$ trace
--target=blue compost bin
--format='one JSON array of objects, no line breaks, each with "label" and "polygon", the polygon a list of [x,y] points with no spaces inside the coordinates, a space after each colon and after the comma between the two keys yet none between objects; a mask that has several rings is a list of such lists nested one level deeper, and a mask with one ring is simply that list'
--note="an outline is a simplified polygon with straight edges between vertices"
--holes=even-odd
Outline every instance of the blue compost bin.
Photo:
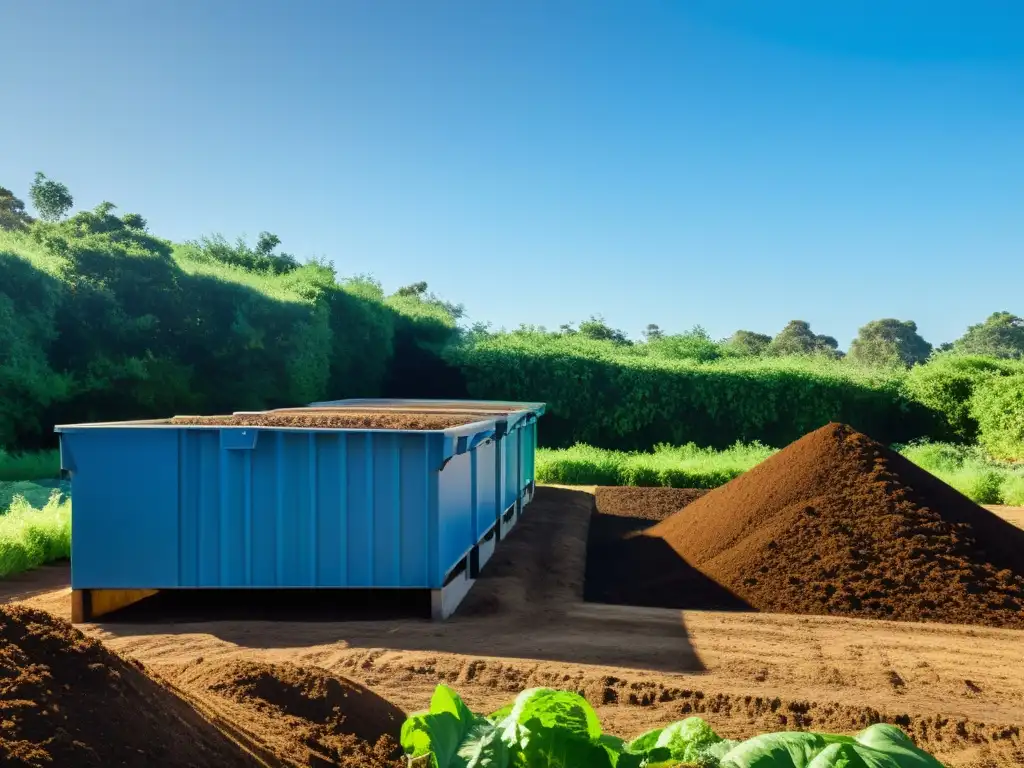
[{"label": "blue compost bin", "polygon": [[544,413],[544,404],[485,401],[347,400],[318,403],[288,412],[314,413],[327,409],[464,412],[473,422],[441,430],[352,429],[310,427],[186,425],[157,421],[59,425],[62,468],[70,473],[72,490],[72,590],[151,590],[197,588],[391,588],[443,590],[458,570],[471,579],[533,496],[537,418]]}]

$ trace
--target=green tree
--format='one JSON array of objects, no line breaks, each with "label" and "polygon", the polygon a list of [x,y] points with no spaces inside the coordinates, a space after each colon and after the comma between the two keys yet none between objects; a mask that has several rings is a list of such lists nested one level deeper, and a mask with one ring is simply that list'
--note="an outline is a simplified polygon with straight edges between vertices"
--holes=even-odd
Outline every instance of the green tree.
[{"label": "green tree", "polygon": [[620,330],[611,328],[600,315],[594,315],[587,320],[581,323],[577,332],[582,336],[590,339],[611,341],[616,344],[629,344],[628,338],[624,332]]},{"label": "green tree", "polygon": [[808,322],[801,320],[791,320],[771,341],[766,350],[768,354],[779,356],[792,355],[823,354],[834,357],[841,356],[836,339],[829,336],[816,334],[812,331]]},{"label": "green tree", "polygon": [[647,342],[655,341],[665,337],[664,331],[656,324],[651,323],[647,325],[642,334]]},{"label": "green tree", "polygon": [[395,296],[414,297],[423,297],[427,292],[428,288],[428,284],[425,280],[405,286],[401,287],[395,292]]},{"label": "green tree", "polygon": [[18,198],[8,189],[0,186],[0,229],[10,231],[25,231],[34,220],[26,211],[24,202]]},{"label": "green tree", "polygon": [[33,183],[30,189],[30,197],[41,218],[45,221],[55,222],[63,219],[73,205],[73,198],[67,187],[62,183],[49,179],[41,172],[37,172]]},{"label": "green tree", "polygon": [[281,242],[279,237],[272,233],[264,231],[259,234],[255,250],[257,254],[266,257],[272,256],[274,251]]},{"label": "green tree", "polygon": [[702,326],[696,326],[686,333],[669,335],[649,343],[650,352],[657,357],[673,359],[687,359],[702,362],[708,362],[721,358],[723,354],[722,346],[711,338],[707,331]]},{"label": "green tree", "polygon": [[124,214],[121,220],[127,228],[145,232],[148,227],[148,223],[146,219],[139,214],[134,213]]},{"label": "green tree", "polygon": [[932,345],[922,338],[917,331],[916,323],[912,321],[901,321],[892,317],[869,322],[859,329],[858,335],[851,345],[849,355],[852,360],[869,365],[885,365],[900,364],[910,366],[926,361],[932,352]]},{"label": "green tree", "polygon": [[994,313],[982,323],[969,326],[965,334],[953,344],[953,349],[956,353],[981,355],[1005,359],[1015,359],[1024,358],[1024,319],[1009,312],[1002,311]]},{"label": "green tree", "polygon": [[768,335],[746,330],[737,330],[725,343],[726,348],[733,353],[743,356],[757,356],[765,353],[772,341],[772,337]]}]

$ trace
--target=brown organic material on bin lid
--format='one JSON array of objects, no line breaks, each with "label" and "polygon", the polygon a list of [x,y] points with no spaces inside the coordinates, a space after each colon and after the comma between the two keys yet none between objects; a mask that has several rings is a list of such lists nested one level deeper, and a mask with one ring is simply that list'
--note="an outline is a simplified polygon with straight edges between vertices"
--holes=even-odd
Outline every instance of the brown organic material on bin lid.
[{"label": "brown organic material on bin lid", "polygon": [[475,413],[445,414],[423,412],[355,411],[344,409],[311,409],[307,411],[263,412],[216,416],[177,416],[168,420],[166,424],[188,426],[233,426],[386,430],[441,430],[496,419],[494,415]]},{"label": "brown organic material on bin lid", "polygon": [[[711,492],[641,534],[665,542],[683,561],[759,610],[790,613],[827,614],[1024,628],[1024,532],[974,503],[900,455],[850,427],[833,423],[810,433],[735,480]],[[652,588],[671,589],[671,584],[652,584]]]}]

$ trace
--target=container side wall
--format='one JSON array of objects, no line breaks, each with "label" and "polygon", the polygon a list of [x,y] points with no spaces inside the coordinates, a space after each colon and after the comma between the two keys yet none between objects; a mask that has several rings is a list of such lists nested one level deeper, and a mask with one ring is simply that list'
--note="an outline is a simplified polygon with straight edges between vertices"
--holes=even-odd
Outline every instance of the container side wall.
[{"label": "container side wall", "polygon": [[499,457],[497,443],[490,440],[473,451],[475,472],[475,507],[474,511],[476,540],[479,540],[496,522],[500,513],[498,500],[500,491],[498,481],[500,475],[497,464]]},{"label": "container side wall", "polygon": [[515,429],[502,438],[504,463],[503,483],[504,495],[502,509],[506,509],[514,504],[519,497],[521,489],[519,485],[520,459],[520,451],[519,444],[523,433],[522,429]]},{"label": "container side wall", "polygon": [[[432,534],[430,520],[433,511],[436,507],[437,479],[437,465],[441,461],[431,456],[431,440],[430,436],[403,435],[398,437],[399,463],[399,580],[402,585],[430,586]],[[432,538],[436,542],[436,531]]]},{"label": "container side wall", "polygon": [[400,447],[398,435],[379,433],[372,436],[371,449],[374,455],[373,466],[373,505],[372,509],[373,527],[373,582],[375,586],[394,587],[400,584],[401,568],[400,563],[401,541]]},{"label": "container side wall", "polygon": [[537,423],[534,422],[522,428],[520,441],[522,474],[521,481],[522,487],[526,488],[530,483],[535,481],[535,464],[537,429]]},{"label": "container side wall", "polygon": [[[61,433],[63,462],[72,473],[75,513],[73,517],[73,581],[77,588],[274,587],[441,587],[444,574],[475,542],[474,502],[485,491],[473,488],[473,452],[453,458],[442,482],[440,469],[445,453],[445,436],[438,433],[322,432],[260,430],[255,436],[215,429],[94,429]],[[491,508],[495,499],[495,459],[492,451],[483,482],[491,484]]]},{"label": "container side wall", "polygon": [[141,580],[156,586],[171,586],[177,583],[179,566],[177,548],[179,534],[177,465],[178,441],[176,433],[123,430],[67,432],[61,435],[65,467],[72,468],[74,507],[72,522],[72,587],[77,588],[131,588]]},{"label": "container side wall", "polygon": [[439,552],[440,556],[439,571],[435,573],[435,587],[440,587],[444,574],[463,557],[476,542],[474,531],[474,502],[472,482],[472,465],[475,451],[454,456],[440,473],[438,499]]}]

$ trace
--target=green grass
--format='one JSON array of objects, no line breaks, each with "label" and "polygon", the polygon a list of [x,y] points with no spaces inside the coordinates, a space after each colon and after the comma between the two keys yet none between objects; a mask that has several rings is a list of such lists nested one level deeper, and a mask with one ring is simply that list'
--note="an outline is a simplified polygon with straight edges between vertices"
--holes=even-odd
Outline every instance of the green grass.
[{"label": "green grass", "polygon": [[[652,452],[622,452],[577,445],[563,450],[539,449],[537,456],[537,479],[538,483],[580,485],[616,485],[714,488],[724,484],[770,456],[774,449],[756,444],[738,444],[721,452],[689,445],[680,447],[660,446]],[[978,503],[1024,505],[1024,465],[1012,465],[991,460],[975,447],[940,443],[917,443],[898,448],[906,457]]]},{"label": "green grass", "polygon": [[26,571],[52,561],[69,558],[71,551],[71,502],[54,493],[42,508],[34,508],[22,497],[16,497],[6,513],[0,516],[0,578]]},{"label": "green grass", "polygon": [[585,445],[577,445],[563,450],[539,449],[537,456],[537,482],[553,484],[587,485],[661,486],[687,488],[714,488],[731,480],[770,456],[774,450],[756,443],[744,445],[739,444],[721,451],[698,447],[692,444],[679,447],[659,446],[652,452],[623,452],[600,449]]},{"label": "green grass", "polygon": [[927,470],[965,495],[982,504],[1024,505],[1024,465],[999,462],[987,457],[979,447],[937,443],[920,442],[900,448],[901,453],[916,464]]},{"label": "green grass", "polygon": [[0,448],[0,482],[8,482],[60,477],[60,458],[59,451],[55,450],[18,454],[7,453]]}]

